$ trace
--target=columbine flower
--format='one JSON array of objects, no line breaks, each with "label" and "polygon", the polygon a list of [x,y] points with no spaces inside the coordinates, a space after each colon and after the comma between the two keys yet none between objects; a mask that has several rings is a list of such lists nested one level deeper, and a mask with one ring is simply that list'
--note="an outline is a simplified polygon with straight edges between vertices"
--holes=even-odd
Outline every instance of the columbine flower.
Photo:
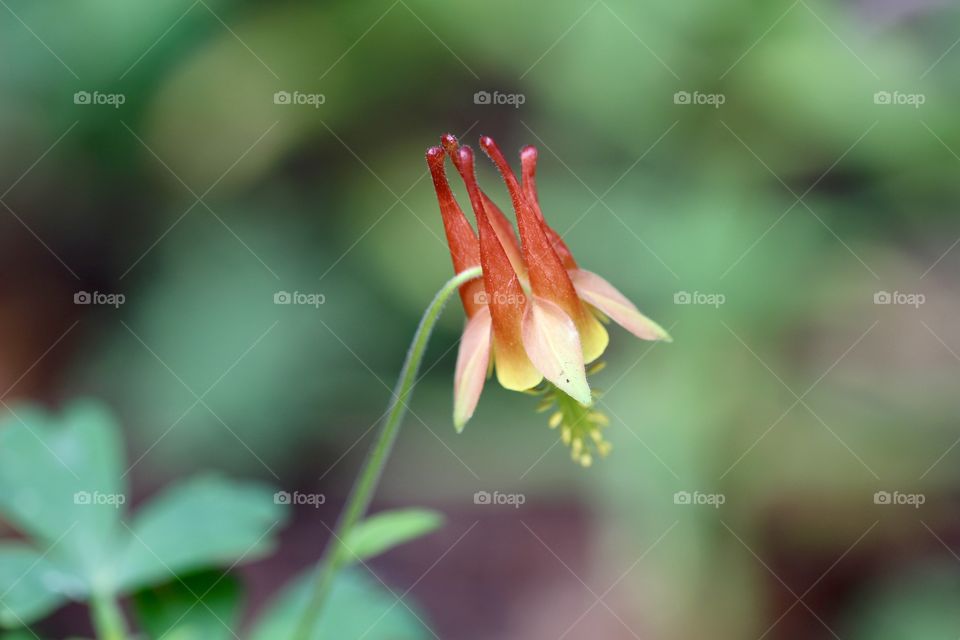
[{"label": "columbine flower", "polygon": [[[515,210],[520,242],[509,220],[479,187],[475,177],[473,151],[448,134],[442,137],[442,147],[431,147],[426,154],[435,187],[455,272],[481,265],[484,277],[464,284],[459,291],[467,317],[458,355],[454,385],[454,423],[459,432],[473,414],[491,365],[504,388],[543,395],[540,410],[556,409],[549,422],[551,427],[561,427],[561,437],[577,461],[589,466],[594,451],[603,456],[609,449],[599,430],[607,424],[606,417],[593,409],[594,396],[587,381],[588,363],[591,374],[603,366],[596,362],[608,345],[608,335],[600,320],[612,319],[642,340],[671,340],[666,331],[645,316],[611,284],[594,273],[579,268],[563,238],[546,223],[540,207],[535,180],[537,150],[530,145],[521,151],[522,185],[491,137],[482,137],[479,144],[498,168],[506,184]],[[477,222],[479,239],[451,192],[445,173],[445,159],[448,155],[464,181]]]}]

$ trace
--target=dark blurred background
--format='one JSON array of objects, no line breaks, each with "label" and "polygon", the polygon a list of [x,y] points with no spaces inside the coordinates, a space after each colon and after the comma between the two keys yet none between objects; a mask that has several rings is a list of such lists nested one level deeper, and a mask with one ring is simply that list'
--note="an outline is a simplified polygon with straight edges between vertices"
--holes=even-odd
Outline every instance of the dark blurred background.
[{"label": "dark blurred background", "polygon": [[[960,546],[958,444],[960,173],[960,10],[955,3],[919,0],[674,2],[670,0],[448,3],[435,1],[327,2],[1,0],[0,15],[0,384],[6,404],[35,400],[54,407],[79,394],[106,400],[125,427],[134,493],[141,499],[178,477],[211,468],[329,497],[323,508],[298,507],[277,554],[244,570],[255,604],[317,556],[373,434],[421,311],[452,270],[422,152],[448,130],[471,143],[486,133],[512,154],[526,143],[539,146],[541,203],[584,267],[604,275],[675,336],[675,344],[651,346],[614,327],[607,369],[597,377],[614,452],[587,471],[572,463],[530,398],[489,384],[473,420],[459,437],[452,428],[452,372],[463,312],[451,305],[432,341],[422,382],[374,506],[424,505],[449,514],[444,530],[373,562],[377,576],[420,608],[440,638],[950,639],[960,637]],[[524,495],[521,507],[474,504],[477,490]],[[321,294],[321,305],[274,304],[277,292]],[[486,162],[480,176],[495,199],[508,201]],[[121,305],[102,304],[105,293],[125,296]]]}]

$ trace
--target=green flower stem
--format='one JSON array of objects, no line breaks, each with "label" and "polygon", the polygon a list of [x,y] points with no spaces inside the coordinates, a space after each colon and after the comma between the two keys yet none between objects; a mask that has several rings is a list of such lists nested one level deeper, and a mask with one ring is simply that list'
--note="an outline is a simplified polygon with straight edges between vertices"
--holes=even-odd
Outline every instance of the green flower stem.
[{"label": "green flower stem", "polygon": [[389,406],[388,415],[373,446],[369,452],[323,556],[318,564],[316,581],[306,609],[293,637],[297,640],[311,640],[322,613],[323,606],[338,570],[346,563],[347,555],[343,540],[366,513],[407,409],[409,400],[416,382],[416,376],[421,365],[429,338],[447,300],[465,283],[481,276],[481,267],[474,267],[460,273],[447,282],[438,292],[426,310],[415,334],[402,369]]},{"label": "green flower stem", "polygon": [[92,595],[90,603],[93,624],[98,640],[126,640],[127,634],[126,625],[123,614],[114,597],[110,594],[99,592]]}]

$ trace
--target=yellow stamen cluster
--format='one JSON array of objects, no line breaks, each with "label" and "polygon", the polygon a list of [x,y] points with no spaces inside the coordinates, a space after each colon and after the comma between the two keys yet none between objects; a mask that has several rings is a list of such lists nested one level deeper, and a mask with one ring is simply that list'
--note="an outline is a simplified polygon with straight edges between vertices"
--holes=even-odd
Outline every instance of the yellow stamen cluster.
[{"label": "yellow stamen cluster", "polygon": [[[602,431],[609,423],[607,416],[596,410],[594,402],[589,405],[582,404],[548,382],[543,383],[529,392],[542,398],[536,410],[542,412],[553,411],[547,423],[551,429],[559,429],[561,441],[570,448],[572,459],[585,467],[591,466],[595,456],[604,457],[610,452],[612,445],[603,438]],[[587,368],[588,375],[599,372],[605,364],[597,362]],[[599,393],[595,388],[592,392],[594,400],[599,397]]]}]

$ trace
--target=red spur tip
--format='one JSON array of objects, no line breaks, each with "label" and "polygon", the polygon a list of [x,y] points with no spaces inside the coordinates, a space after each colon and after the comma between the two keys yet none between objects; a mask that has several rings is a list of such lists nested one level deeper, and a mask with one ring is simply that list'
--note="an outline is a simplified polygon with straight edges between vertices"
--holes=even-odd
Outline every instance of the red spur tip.
[{"label": "red spur tip", "polygon": [[459,146],[458,140],[452,133],[446,133],[441,136],[441,144],[447,152],[452,154],[456,151]]},{"label": "red spur tip", "polygon": [[480,263],[478,239],[451,191],[445,171],[445,161],[446,153],[439,147],[430,147],[426,153],[426,158],[435,188],[445,231],[455,270],[459,272]]}]

